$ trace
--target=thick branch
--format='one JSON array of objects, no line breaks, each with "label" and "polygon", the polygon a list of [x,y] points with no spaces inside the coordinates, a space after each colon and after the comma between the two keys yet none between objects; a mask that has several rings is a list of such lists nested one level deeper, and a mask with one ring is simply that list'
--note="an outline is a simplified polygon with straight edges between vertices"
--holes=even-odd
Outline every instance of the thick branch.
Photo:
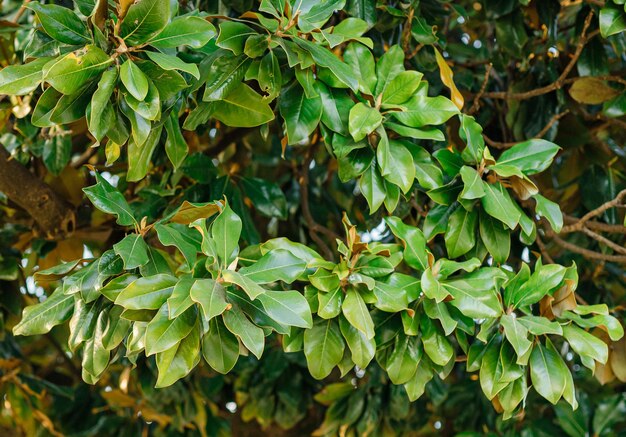
[{"label": "thick branch", "polygon": [[4,146],[0,145],[0,190],[13,202],[23,209],[34,219],[38,226],[48,238],[61,238],[73,231],[75,223],[75,215],[73,209],[47,185],[18,162],[12,159]]},{"label": "thick branch", "polygon": [[593,251],[588,249],[582,248],[577,245],[568,242],[562,239],[555,234],[551,234],[550,236],[554,242],[563,248],[572,252],[577,253],[588,259],[592,259],[605,261],[618,263],[622,264],[626,264],[626,255],[613,255],[605,254]]}]

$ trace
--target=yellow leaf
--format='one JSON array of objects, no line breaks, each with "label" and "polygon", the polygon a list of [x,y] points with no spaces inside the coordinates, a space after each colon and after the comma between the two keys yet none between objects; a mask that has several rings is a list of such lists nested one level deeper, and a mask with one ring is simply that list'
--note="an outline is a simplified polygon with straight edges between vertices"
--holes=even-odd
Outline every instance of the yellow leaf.
[{"label": "yellow leaf", "polygon": [[441,79],[445,86],[449,88],[451,92],[451,99],[458,109],[462,110],[464,103],[464,99],[462,95],[456,86],[453,80],[453,73],[451,69],[443,57],[437,49],[433,47],[435,52],[436,60],[440,70],[440,75]]},{"label": "yellow leaf", "polygon": [[614,97],[619,94],[619,91],[610,87],[602,80],[592,77],[584,77],[576,80],[568,91],[573,99],[580,103],[587,104],[600,104]]}]

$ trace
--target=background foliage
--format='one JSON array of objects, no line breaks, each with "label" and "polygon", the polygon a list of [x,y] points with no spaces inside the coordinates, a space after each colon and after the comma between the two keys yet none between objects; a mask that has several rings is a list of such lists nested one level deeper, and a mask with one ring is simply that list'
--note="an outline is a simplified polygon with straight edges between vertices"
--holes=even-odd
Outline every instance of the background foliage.
[{"label": "background foliage", "polygon": [[162,0],[29,2],[0,2],[0,276],[2,336],[0,365],[3,408],[0,423],[5,433],[69,435],[306,435],[475,435],[618,435],[626,431],[626,342],[623,338],[624,294],[624,165],[626,14],[624,1],[517,0],[378,2],[372,0],[184,2]]}]

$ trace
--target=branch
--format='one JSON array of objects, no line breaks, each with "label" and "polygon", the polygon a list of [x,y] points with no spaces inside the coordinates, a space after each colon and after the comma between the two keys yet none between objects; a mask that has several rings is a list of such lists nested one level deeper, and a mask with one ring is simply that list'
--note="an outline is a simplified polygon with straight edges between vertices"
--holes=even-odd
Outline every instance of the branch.
[{"label": "branch", "polygon": [[321,225],[315,221],[310,211],[309,200],[309,168],[313,158],[314,145],[311,145],[307,151],[302,167],[301,176],[299,179],[301,194],[301,204],[302,214],[307,224],[310,236],[324,253],[326,259],[331,260],[334,258],[333,252],[330,248],[321,238],[318,234],[318,231],[326,235],[332,241],[338,236],[329,229]]},{"label": "branch", "polygon": [[599,31],[595,31],[588,35],[587,34],[593,15],[593,10],[586,17],[583,27],[575,52],[566,67],[556,81],[549,85],[524,92],[510,92],[506,91],[496,92],[490,92],[484,93],[482,97],[486,98],[512,100],[523,100],[535,97],[560,89],[566,81],[566,79],[578,60],[583,50],[585,45],[588,41],[599,33]]},{"label": "branch", "polygon": [[[536,139],[540,139],[545,136],[551,127],[559,120],[570,112],[569,110],[564,110],[566,111],[554,115],[544,127],[532,138]],[[489,138],[487,135],[483,134],[486,143],[491,147],[498,149],[505,149],[510,148],[514,146],[520,142],[497,142]]]},{"label": "branch", "polygon": [[35,221],[47,238],[62,238],[73,231],[75,226],[75,214],[71,206],[53,191],[51,187],[39,179],[18,162],[12,159],[4,146],[0,144],[0,189],[9,199],[27,212]]},{"label": "branch", "polygon": [[[626,226],[619,225],[615,225],[594,221],[587,221],[584,226],[594,231],[601,232],[613,233],[622,234],[626,234]],[[569,224],[573,224],[577,223],[579,219],[568,215],[564,215],[565,222]],[[574,232],[577,230],[572,230],[567,226],[561,230],[560,235]]]},{"label": "branch", "polygon": [[470,115],[471,115],[478,111],[480,107],[480,98],[484,95],[488,82],[488,81],[493,65],[492,63],[488,63],[486,69],[484,79],[479,92],[474,99],[473,104],[468,113]]},{"label": "branch", "polygon": [[612,255],[604,254],[587,249],[579,247],[580,246],[565,241],[555,234],[553,233],[550,235],[553,241],[563,248],[572,252],[577,253],[588,259],[592,259],[605,261],[618,263],[622,264],[626,264],[626,256],[622,255]]},{"label": "branch", "polygon": [[591,219],[600,215],[609,209],[620,205],[626,196],[626,188],[625,190],[620,191],[614,199],[610,201],[606,202],[594,210],[590,211],[581,218],[576,222],[570,225],[564,226],[561,231],[561,233],[567,233],[579,231],[582,231],[586,223]]}]

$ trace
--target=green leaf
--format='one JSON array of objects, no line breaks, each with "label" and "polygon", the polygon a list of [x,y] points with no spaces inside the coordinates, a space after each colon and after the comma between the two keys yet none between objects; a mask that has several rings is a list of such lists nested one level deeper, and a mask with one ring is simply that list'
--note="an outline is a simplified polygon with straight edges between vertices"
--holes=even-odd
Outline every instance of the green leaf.
[{"label": "green leaf", "polygon": [[397,273],[393,273],[384,279],[376,281],[373,290],[376,300],[375,306],[383,311],[390,312],[400,312],[408,307],[409,300],[408,293],[415,289],[420,287],[416,279],[410,276]]},{"label": "green leaf", "polygon": [[482,133],[482,127],[477,123],[473,117],[463,114],[461,117],[461,124],[459,130],[459,135],[466,143],[466,147],[461,154],[464,161],[470,164],[478,165],[482,162],[485,146],[485,142]]},{"label": "green leaf", "polygon": [[527,175],[530,175],[542,172],[550,166],[554,157],[561,148],[557,145],[548,141],[540,139],[532,139],[517,144],[509,149],[506,150],[502,153],[497,161],[498,164],[509,165],[516,167]]},{"label": "green leaf", "polygon": [[97,182],[94,186],[83,188],[83,191],[96,208],[106,213],[116,215],[118,224],[124,226],[138,225],[130,208],[123,195],[104,178],[99,173],[95,173],[95,177]]},{"label": "green leaf", "polygon": [[478,214],[476,210],[469,212],[462,208],[458,208],[450,217],[445,235],[445,243],[449,258],[457,258],[469,252],[476,245],[476,227],[478,218]]},{"label": "green leaf", "polygon": [[363,103],[358,103],[350,110],[349,117],[349,130],[351,135],[356,142],[360,141],[375,130],[382,122],[382,116],[378,110],[368,106]]},{"label": "green leaf", "polygon": [[231,51],[236,55],[242,54],[244,45],[247,38],[253,35],[257,35],[257,33],[250,27],[242,23],[231,21],[225,21],[219,24],[219,35],[216,41],[217,46]]},{"label": "green leaf", "polygon": [[342,82],[350,87],[354,91],[358,91],[359,83],[351,68],[345,63],[339,60],[332,52],[316,43],[302,39],[298,37],[299,38],[294,38],[294,42],[301,48],[310,53],[314,61],[321,66],[331,69],[333,74]]},{"label": "green leaf", "polygon": [[361,368],[365,369],[374,357],[376,350],[376,344],[374,339],[369,339],[361,332],[352,326],[344,317],[339,317],[339,324],[341,332],[351,352],[351,358],[354,363]]},{"label": "green leaf", "polygon": [[148,248],[142,236],[138,234],[129,234],[121,241],[113,245],[113,248],[116,254],[120,256],[124,262],[124,267],[127,271],[138,267],[147,264],[149,260],[147,252]]},{"label": "green leaf", "polygon": [[395,338],[392,352],[387,359],[386,368],[389,378],[394,384],[402,384],[406,383],[413,377],[417,370],[422,356],[422,351],[414,336],[407,336],[400,334]]},{"label": "green leaf", "polygon": [[181,46],[188,46],[197,49],[206,45],[216,34],[216,30],[214,26],[204,18],[193,16],[178,17],[173,20],[157,35],[151,39],[149,43],[154,47],[163,48],[173,48]]},{"label": "green leaf", "polygon": [[309,371],[314,378],[319,380],[328,376],[336,365],[343,359],[345,344],[338,326],[336,320],[329,320],[317,319],[312,328],[304,331],[304,353],[306,357]]},{"label": "green leaf", "polygon": [[87,45],[84,49],[79,52],[73,52],[55,61],[44,69],[44,80],[52,86],[58,91],[66,95],[71,95],[77,92],[88,83],[100,75],[114,60],[98,47],[94,45]]},{"label": "green leaf", "polygon": [[623,7],[616,5],[612,5],[609,3],[601,9],[599,17],[600,31],[603,38],[620,33],[626,30],[626,13]]},{"label": "green leaf", "polygon": [[383,203],[386,197],[386,190],[384,185],[384,181],[378,170],[376,163],[373,160],[369,168],[369,169],[364,172],[363,175],[359,181],[359,189],[367,201],[370,209],[370,213],[373,213],[378,210]]},{"label": "green leaf", "polygon": [[337,317],[340,313],[343,300],[343,291],[337,284],[337,287],[327,292],[317,292],[318,304],[317,313],[320,318],[327,319],[331,319]]},{"label": "green leaf", "polygon": [[35,305],[27,306],[23,311],[22,318],[18,324],[13,327],[13,335],[39,335],[47,333],[55,326],[69,320],[74,309],[74,296],[64,294],[63,288],[57,288],[53,293],[42,302]]},{"label": "green leaf", "polygon": [[413,96],[420,85],[423,75],[422,73],[413,70],[401,72],[390,81],[385,88],[382,95],[382,101],[383,105],[400,105],[404,103]]},{"label": "green leaf", "polygon": [[253,281],[259,284],[265,284],[275,282],[279,280],[284,282],[290,284],[305,272],[307,265],[305,261],[297,257],[287,250],[281,249],[276,249],[268,252],[253,264],[251,266],[240,268],[239,273],[246,276]]},{"label": "green leaf", "polygon": [[259,69],[257,80],[262,91],[268,94],[267,98],[272,100],[280,94],[282,83],[282,75],[280,61],[273,51],[271,51],[262,58]]},{"label": "green leaf", "polygon": [[286,219],[288,215],[287,206],[287,201],[285,195],[278,184],[264,179],[259,178],[243,177],[241,180],[241,187],[246,195],[252,202],[256,210],[260,213],[268,217],[274,217]]},{"label": "green leaf", "polygon": [[510,234],[499,221],[497,221],[481,211],[480,215],[479,228],[481,239],[487,250],[492,255],[494,262],[501,264],[505,263],[509,256],[510,250]]},{"label": "green leaf", "polygon": [[502,274],[499,269],[494,269],[485,268],[466,275],[459,279],[447,280],[441,284],[451,295],[454,299],[448,303],[460,310],[465,316],[475,318],[492,318],[499,317],[502,313],[502,307],[495,288],[498,277],[502,278]]},{"label": "green leaf", "polygon": [[167,303],[163,305],[154,318],[148,323],[146,331],[145,348],[146,356],[165,351],[171,348],[187,336],[196,325],[197,313],[196,308],[192,306],[178,316],[170,319]]},{"label": "green leaf", "polygon": [[359,79],[359,88],[362,93],[369,95],[373,95],[377,80],[375,70],[375,65],[374,58],[370,50],[361,44],[354,42],[349,44],[344,51],[343,56],[345,62],[352,70],[352,74]]},{"label": "green leaf", "polygon": [[71,158],[72,146],[72,139],[70,135],[56,135],[49,138],[44,142],[43,151],[43,161],[49,171],[54,175],[59,175],[69,162]]},{"label": "green leaf", "polygon": [[239,239],[241,234],[242,222],[240,218],[233,211],[227,202],[225,202],[220,213],[211,225],[211,236],[216,246],[217,254],[221,261],[221,265],[224,267],[228,266],[237,255],[239,250]]},{"label": "green leaf", "polygon": [[486,194],[483,187],[484,183],[481,178],[479,174],[473,167],[464,166],[460,168],[460,173],[464,186],[463,190],[460,195],[460,198],[469,200],[481,198]]},{"label": "green leaf", "polygon": [[172,293],[177,282],[177,278],[168,274],[159,274],[153,276],[140,278],[134,281],[120,292],[115,301],[115,303],[129,310],[142,310],[144,309],[157,310],[165,303]]},{"label": "green leaf", "polygon": [[234,334],[240,339],[247,349],[251,351],[260,360],[264,347],[264,333],[262,329],[258,327],[250,321],[240,308],[234,307],[230,310],[224,312],[223,317],[224,323],[228,330]]},{"label": "green leaf", "polygon": [[524,316],[518,318],[517,321],[528,329],[529,332],[534,335],[545,335],[549,334],[562,336],[563,334],[562,328],[560,324],[556,322],[548,320],[547,318],[535,316]]},{"label": "green leaf", "polygon": [[93,336],[86,341],[83,351],[82,368],[83,366],[83,379],[85,379],[85,373],[96,379],[104,372],[109,362],[110,356],[110,352],[103,347],[102,339],[108,320],[108,316],[107,311],[102,311],[98,316]]},{"label": "green leaf", "polygon": [[151,130],[147,138],[143,144],[138,144],[133,138],[128,143],[128,170],[126,179],[130,182],[135,182],[144,178],[148,171],[151,162],[151,158],[159,142],[161,136],[162,126]]},{"label": "green leaf", "polygon": [[607,363],[609,353],[607,344],[599,338],[571,324],[562,326],[564,336],[570,344],[572,348],[575,352],[583,357],[587,357],[597,361],[603,364]]},{"label": "green leaf", "polygon": [[427,269],[429,265],[428,258],[428,252],[424,235],[420,229],[405,224],[397,217],[391,216],[385,218],[385,221],[394,235],[403,242],[404,250],[404,261],[412,268],[419,271],[423,271]]},{"label": "green leaf", "polygon": [[444,302],[438,302],[432,299],[425,299],[423,302],[424,311],[429,318],[439,320],[446,336],[451,334],[456,328],[458,324],[456,320],[453,319],[448,310],[447,304]]},{"label": "green leaf", "polygon": [[170,18],[170,1],[166,0],[139,0],[132,3],[127,12],[121,24],[120,31],[120,36],[125,40],[127,45],[137,45],[147,42],[165,28]]},{"label": "green leaf", "polygon": [[505,314],[500,318],[500,322],[504,330],[504,334],[512,346],[518,356],[518,364],[522,364],[519,360],[528,352],[532,345],[532,342],[528,340],[528,329],[525,325],[521,324],[515,315],[511,314]]},{"label": "green leaf", "polygon": [[500,182],[496,182],[495,184],[484,183],[483,187],[485,191],[485,195],[480,200],[485,212],[505,224],[508,228],[513,229],[515,228],[520,220],[521,212],[511,198],[507,190],[502,186]]},{"label": "green leaf", "polygon": [[567,271],[565,267],[555,264],[550,264],[537,267],[535,271],[529,278],[520,284],[511,285],[507,284],[504,295],[505,304],[513,306],[515,308],[523,307],[537,303],[546,295],[558,287],[566,275]]},{"label": "green leaf", "polygon": [[165,224],[157,223],[154,227],[157,233],[160,242],[165,246],[175,246],[182,253],[186,260],[189,267],[192,268],[196,261],[197,254],[200,250],[200,245],[201,241],[197,238],[198,236],[197,232],[184,225],[176,223]]},{"label": "green leaf", "polygon": [[[54,109],[62,95],[56,91],[53,87],[48,87],[39,98],[32,114],[31,122],[34,126],[41,127],[51,127],[55,125],[50,119]],[[9,67],[7,67],[0,72],[0,78],[2,73]]]},{"label": "green leaf", "polygon": [[313,324],[310,308],[308,302],[300,292],[292,290],[284,291],[267,290],[264,294],[259,295],[259,299],[269,316],[279,323],[288,326],[294,326],[304,328],[311,328]]},{"label": "green leaf", "polygon": [[566,375],[562,368],[564,364],[560,355],[552,349],[546,347],[539,343],[535,345],[530,357],[530,373],[532,382],[535,389],[539,394],[553,404],[556,404],[563,394],[565,389],[566,381]]},{"label": "green leaf", "polygon": [[368,309],[362,297],[357,289],[353,287],[349,287],[345,295],[342,305],[342,311],[344,316],[350,323],[353,326],[365,335],[368,339],[372,339],[375,334],[373,321]]},{"label": "green leaf", "polygon": [[219,373],[226,374],[235,366],[239,356],[239,342],[236,336],[229,331],[224,324],[221,318],[217,317],[212,319],[209,324],[209,331],[204,336],[202,340],[202,349],[203,357],[211,367]]},{"label": "green leaf", "polygon": [[285,123],[288,143],[290,145],[295,144],[308,139],[309,135],[313,132],[318,125],[320,121],[322,113],[322,101],[319,96],[312,98],[307,98],[303,89],[296,80],[291,85],[283,89],[280,96],[278,104],[280,113]]},{"label": "green leaf", "polygon": [[197,279],[190,290],[190,298],[201,306],[205,321],[210,321],[210,320],[226,311],[230,306],[226,299],[226,291],[220,283],[211,279]]},{"label": "green leaf", "polygon": [[206,79],[205,90],[203,96],[203,101],[217,101],[221,100],[240,85],[250,61],[246,56],[232,56],[226,51],[218,51],[206,74]]},{"label": "green leaf", "polygon": [[38,18],[43,28],[47,34],[56,40],[68,45],[84,45],[91,41],[91,36],[86,25],[72,10],[65,7],[52,4],[46,5],[37,2],[27,3],[26,7],[36,12]]},{"label": "green leaf", "polygon": [[242,288],[246,293],[250,299],[254,300],[254,299],[268,291],[261,287],[254,281],[246,276],[234,271],[230,270],[224,270],[222,273],[224,280],[229,283],[235,284]]},{"label": "green leaf", "polygon": [[156,63],[160,67],[164,70],[178,70],[183,71],[190,74],[196,78],[196,79],[200,79],[200,74],[198,68],[196,64],[184,62],[179,57],[172,55],[163,54],[158,52],[154,52],[148,51],[146,53],[150,59]]},{"label": "green leaf", "polygon": [[[416,173],[416,168],[414,164],[412,155],[402,142],[392,140],[387,143],[381,140],[377,149],[377,154],[387,145],[388,151],[387,155],[377,155],[379,164],[382,176],[388,181],[396,185],[406,194],[411,188],[415,179]],[[384,156],[387,159],[380,159]]]},{"label": "green leaf", "polygon": [[235,88],[225,97],[220,101],[215,103],[213,117],[219,120],[225,124],[232,127],[253,127],[261,125],[270,121],[275,118],[274,114],[267,101],[246,84],[240,84]]},{"label": "green leaf", "polygon": [[387,85],[399,74],[404,71],[404,53],[402,49],[399,45],[394,45],[387,50],[378,60],[376,66],[377,80],[375,92],[374,94],[377,96],[384,92]]},{"label": "green leaf", "polygon": [[165,127],[167,134],[167,138],[165,144],[165,150],[167,155],[175,170],[181,166],[187,157],[189,148],[185,139],[182,134],[178,118],[175,112],[171,112],[165,123]]},{"label": "green leaf", "polygon": [[428,125],[438,125],[443,123],[460,112],[453,102],[443,96],[431,97],[415,95],[403,104],[404,111],[396,111],[392,112],[392,116],[402,123],[408,126],[418,128]]},{"label": "green leaf", "polygon": [[166,301],[168,313],[168,317],[171,319],[179,316],[189,308],[195,304],[190,295],[191,288],[197,280],[189,276],[183,276],[176,284],[171,294]]},{"label": "green leaf", "polygon": [[[159,93],[154,83],[150,80],[148,80],[148,93],[142,101],[137,100],[131,94],[125,94],[124,98],[129,107],[140,116],[147,120],[157,120],[160,116],[161,105]],[[157,131],[161,131],[160,125]]]},{"label": "green leaf", "polygon": [[546,218],[550,224],[555,233],[559,233],[563,226],[563,215],[560,208],[558,204],[538,194],[537,194],[532,197],[536,200],[536,205],[535,209],[537,214],[542,217]]},{"label": "green leaf", "polygon": [[9,65],[0,70],[0,94],[15,95],[22,96],[30,93],[36,89],[43,79],[42,68],[49,62],[51,58],[40,58],[26,64],[18,65]]},{"label": "green leaf", "polygon": [[133,97],[139,101],[143,101],[145,99],[148,92],[149,86],[148,78],[143,72],[132,60],[129,59],[120,66],[120,78],[126,89]]},{"label": "green leaf", "polygon": [[451,344],[447,338],[439,333],[437,328],[430,318],[426,317],[422,317],[420,322],[422,335],[422,342],[424,351],[429,358],[437,365],[444,366],[454,358],[454,350]]},{"label": "green leaf", "polygon": [[111,350],[117,347],[124,339],[128,335],[131,328],[131,322],[120,317],[123,310],[122,307],[115,305],[108,312],[108,321],[107,323],[101,339],[102,345],[106,350]]},{"label": "green leaf", "polygon": [[186,376],[199,363],[200,345],[200,335],[197,323],[187,336],[178,343],[169,349],[156,355],[156,362],[158,370],[158,376],[155,388],[162,388],[170,386],[180,379]]},{"label": "green leaf", "polygon": [[104,72],[98,84],[98,88],[91,98],[91,108],[88,121],[89,131],[95,136],[98,141],[101,141],[105,133],[109,130],[110,126],[106,124],[106,110],[111,111],[110,106],[110,100],[118,78],[118,73],[117,69],[111,69]]}]

